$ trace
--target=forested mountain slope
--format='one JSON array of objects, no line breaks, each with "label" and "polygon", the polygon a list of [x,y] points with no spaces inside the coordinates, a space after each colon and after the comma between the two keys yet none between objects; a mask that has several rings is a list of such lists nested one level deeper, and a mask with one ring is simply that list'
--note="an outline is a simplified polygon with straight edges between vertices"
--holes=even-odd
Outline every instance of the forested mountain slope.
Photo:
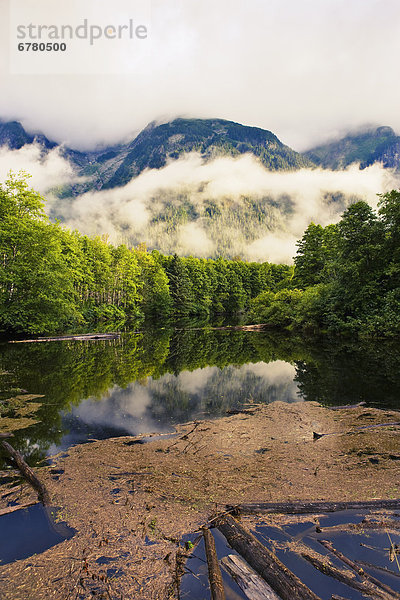
[{"label": "forested mountain slope", "polygon": [[343,138],[320,145],[305,152],[305,156],[315,164],[324,168],[338,169],[342,169],[353,163],[360,163],[360,167],[364,168],[377,162],[382,163],[385,168],[389,168],[400,169],[400,137],[396,135],[392,128],[385,126],[353,133],[350,133]]}]

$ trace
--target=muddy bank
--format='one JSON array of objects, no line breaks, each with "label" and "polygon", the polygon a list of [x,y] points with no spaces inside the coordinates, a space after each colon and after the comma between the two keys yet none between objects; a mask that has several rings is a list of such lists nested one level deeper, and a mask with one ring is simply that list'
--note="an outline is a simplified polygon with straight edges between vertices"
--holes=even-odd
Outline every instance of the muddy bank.
[{"label": "muddy bank", "polygon": [[[217,420],[192,423],[179,427],[176,438],[161,438],[146,444],[135,438],[117,438],[76,447],[55,459],[52,467],[40,471],[54,505],[63,507],[62,516],[78,532],[74,537],[36,556],[0,567],[0,586],[5,600],[73,599],[100,598],[176,598],[175,582],[183,549],[177,545],[185,534],[194,532],[228,504],[297,500],[358,500],[399,497],[400,462],[397,458],[400,446],[400,425],[359,429],[366,426],[400,421],[400,412],[368,409],[363,407],[333,411],[314,403],[288,404],[277,402],[267,406],[255,406],[248,411]],[[19,497],[21,504],[34,496],[25,485],[22,494],[19,489],[2,499],[1,508],[12,498]],[[337,434],[313,440],[313,432]]]}]

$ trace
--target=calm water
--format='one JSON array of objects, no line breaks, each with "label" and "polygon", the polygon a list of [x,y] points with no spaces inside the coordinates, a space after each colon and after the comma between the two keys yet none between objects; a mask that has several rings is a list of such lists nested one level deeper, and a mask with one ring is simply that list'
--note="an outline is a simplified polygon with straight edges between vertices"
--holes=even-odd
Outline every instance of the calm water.
[{"label": "calm water", "polygon": [[0,559],[0,564],[2,565],[40,553],[49,548],[73,536],[75,531],[59,519],[57,509],[46,507],[39,503],[34,506],[1,516]]},{"label": "calm water", "polygon": [[7,396],[6,387],[22,388],[33,394],[45,394],[36,416],[41,422],[16,432],[13,443],[34,464],[51,454],[67,449],[73,444],[112,436],[172,431],[174,424],[204,417],[219,417],[252,401],[267,403],[274,401],[294,402],[316,400],[328,405],[339,405],[366,401],[369,406],[399,408],[400,370],[399,343],[375,343],[371,345],[320,342],[316,344],[288,336],[274,336],[263,332],[164,330],[125,334],[118,341],[62,342],[23,344],[0,343],[0,371],[8,371],[0,379],[0,408],[3,416],[13,416],[12,411],[7,414],[1,400]]}]

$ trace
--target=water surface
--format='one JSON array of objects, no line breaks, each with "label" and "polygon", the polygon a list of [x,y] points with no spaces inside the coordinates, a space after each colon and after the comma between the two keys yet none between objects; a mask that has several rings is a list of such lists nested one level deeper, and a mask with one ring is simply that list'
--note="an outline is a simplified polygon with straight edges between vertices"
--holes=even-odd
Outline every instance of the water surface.
[{"label": "water surface", "polygon": [[21,344],[0,343],[0,372],[9,372],[1,377],[0,407],[2,416],[14,416],[5,401],[7,387],[21,388],[33,394],[45,394],[36,416],[39,422],[15,433],[14,444],[34,464],[51,454],[88,440],[150,432],[171,432],[175,424],[201,418],[216,418],[254,402],[269,403],[274,401],[293,402],[316,400],[326,405],[341,405],[365,401],[370,406],[385,408],[399,408],[400,354],[396,344],[387,342],[369,344],[302,340],[293,336],[279,336],[263,332],[163,329],[123,335],[119,340],[80,342],[76,341]]},{"label": "water surface", "polygon": [[58,509],[46,507],[39,503],[30,507],[16,511],[0,517],[1,534],[0,539],[0,565],[5,564],[40,553],[57,544],[72,537],[75,531],[64,523],[61,518]]}]

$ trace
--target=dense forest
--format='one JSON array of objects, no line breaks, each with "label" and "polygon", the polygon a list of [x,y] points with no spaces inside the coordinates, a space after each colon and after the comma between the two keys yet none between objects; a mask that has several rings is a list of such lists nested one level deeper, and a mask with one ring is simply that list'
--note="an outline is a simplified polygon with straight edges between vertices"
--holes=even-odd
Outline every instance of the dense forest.
[{"label": "dense forest", "polygon": [[277,326],[292,329],[300,328],[315,331],[372,336],[390,336],[400,334],[400,192],[394,190],[381,196],[377,213],[364,201],[353,203],[344,213],[339,223],[325,227],[311,223],[298,244],[294,274],[289,287],[276,292],[266,291],[254,300],[252,313],[254,318]]},{"label": "dense forest", "polygon": [[156,251],[149,253],[143,245],[131,249],[124,245],[114,246],[108,242],[107,236],[90,238],[51,222],[44,211],[44,200],[39,194],[29,188],[26,177],[12,174],[0,189],[0,330],[4,332],[29,332],[34,334],[60,331],[73,327],[109,322],[114,326],[128,326],[142,319],[161,319],[197,316],[208,318],[214,315],[232,315],[248,310],[251,301],[266,289],[276,291],[288,283],[293,274],[293,269],[284,265],[249,263],[238,261],[200,259],[191,257],[165,256]]},{"label": "dense forest", "polygon": [[26,176],[12,174],[0,188],[0,332],[47,333],[100,323],[121,327],[128,327],[141,320],[195,317],[210,319],[218,315],[244,315],[247,319],[282,328],[309,330],[313,332],[358,333],[365,335],[397,335],[400,331],[400,192],[393,191],[381,197],[377,214],[364,202],[356,202],[347,209],[338,224],[325,227],[311,223],[300,241],[294,267],[265,263],[249,263],[241,260],[207,259],[161,255],[158,251],[147,252],[144,245],[129,249],[126,245],[112,246],[105,236],[91,238],[51,222],[45,213],[43,198],[29,187]]}]

